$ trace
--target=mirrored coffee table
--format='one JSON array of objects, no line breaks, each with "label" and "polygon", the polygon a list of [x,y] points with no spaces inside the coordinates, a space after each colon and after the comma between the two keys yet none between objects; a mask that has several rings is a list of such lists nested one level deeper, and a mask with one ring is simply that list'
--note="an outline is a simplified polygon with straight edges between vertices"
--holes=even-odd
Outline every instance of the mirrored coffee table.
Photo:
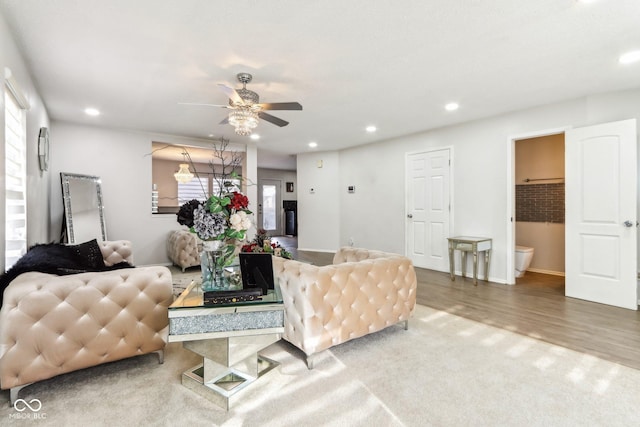
[{"label": "mirrored coffee table", "polygon": [[227,410],[240,400],[248,386],[277,366],[277,362],[261,356],[257,353],[280,339],[284,329],[284,309],[279,285],[258,300],[248,301],[232,301],[211,305],[204,305],[204,294],[198,281],[193,281],[169,308],[169,342],[182,342],[185,348],[203,357],[203,362],[183,373],[182,378],[183,385]]}]

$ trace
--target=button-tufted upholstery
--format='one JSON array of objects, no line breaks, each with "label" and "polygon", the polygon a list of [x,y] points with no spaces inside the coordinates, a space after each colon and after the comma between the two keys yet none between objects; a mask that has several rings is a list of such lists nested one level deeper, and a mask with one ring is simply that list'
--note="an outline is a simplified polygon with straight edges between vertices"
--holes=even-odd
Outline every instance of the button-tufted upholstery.
[{"label": "button-tufted upholstery", "polygon": [[181,267],[182,271],[184,272],[186,268],[200,265],[200,258],[198,248],[198,240],[195,234],[185,230],[177,230],[170,232],[167,242],[167,252],[170,259],[177,266]]},{"label": "button-tufted upholstery", "polygon": [[130,241],[122,240],[116,241],[102,241],[98,243],[106,266],[112,266],[121,262],[126,262],[133,264],[133,259],[132,246]]},{"label": "button-tufted upholstery", "polygon": [[[166,344],[168,329],[168,307],[172,300],[172,283],[170,271],[166,267],[153,266],[59,276],[35,272],[23,273],[11,282],[5,291],[3,305],[0,311],[0,384],[2,389],[14,388],[76,370],[137,355],[162,350]],[[107,264],[131,260],[131,246],[129,242],[103,242],[101,249]]]},{"label": "button-tufted upholstery", "polygon": [[282,291],[285,313],[285,330],[283,338],[302,350],[307,356],[309,367],[313,367],[310,356],[335,345],[378,331],[402,321],[407,321],[415,308],[417,280],[412,263],[408,258],[395,254],[343,246],[335,255],[332,266],[316,266],[295,261],[273,257],[274,274],[277,278]]}]

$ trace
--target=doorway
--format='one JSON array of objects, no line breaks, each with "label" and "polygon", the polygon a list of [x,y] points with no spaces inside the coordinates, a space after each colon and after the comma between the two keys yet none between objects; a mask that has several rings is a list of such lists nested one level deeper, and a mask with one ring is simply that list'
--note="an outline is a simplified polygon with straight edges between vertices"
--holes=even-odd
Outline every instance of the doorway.
[{"label": "doorway", "polygon": [[[516,285],[515,274],[515,258],[516,236],[516,185],[518,184],[516,176],[517,165],[516,156],[516,145],[518,141],[549,137],[555,135],[564,135],[567,128],[557,128],[513,136],[508,139],[507,153],[508,151],[508,172],[507,187],[508,191],[507,200],[507,207],[509,215],[509,222],[507,228],[507,256],[506,263],[507,269],[506,280],[506,284],[511,285]],[[519,175],[518,178],[522,181],[528,177]]]},{"label": "doorway", "polygon": [[638,305],[637,258],[637,128],[635,118],[572,129],[564,129],[510,138],[508,148],[508,207],[511,219],[507,228],[507,284],[515,284],[514,260],[515,256],[515,142],[520,139],[563,133],[565,138],[565,245],[565,296],[637,310]]},{"label": "doorway", "polygon": [[258,196],[259,201],[258,208],[258,228],[263,228],[270,236],[279,236],[283,235],[282,230],[282,210],[281,193],[282,181],[274,179],[262,179],[259,181]]},{"label": "doorway", "polygon": [[564,133],[559,133],[531,138],[519,139],[515,141],[515,268],[516,282],[521,283],[530,272],[564,277],[565,267],[565,150]]}]

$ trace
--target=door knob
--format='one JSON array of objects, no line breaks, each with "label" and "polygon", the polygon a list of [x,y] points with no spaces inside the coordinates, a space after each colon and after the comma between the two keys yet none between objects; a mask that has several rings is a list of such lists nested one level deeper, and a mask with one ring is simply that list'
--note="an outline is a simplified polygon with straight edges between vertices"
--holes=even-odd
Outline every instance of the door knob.
[{"label": "door knob", "polygon": [[407,218],[411,219],[412,217],[413,219],[413,215],[411,214],[407,214]]},{"label": "door knob", "polygon": [[632,227],[634,225],[632,221],[627,220],[622,224],[626,227]]}]

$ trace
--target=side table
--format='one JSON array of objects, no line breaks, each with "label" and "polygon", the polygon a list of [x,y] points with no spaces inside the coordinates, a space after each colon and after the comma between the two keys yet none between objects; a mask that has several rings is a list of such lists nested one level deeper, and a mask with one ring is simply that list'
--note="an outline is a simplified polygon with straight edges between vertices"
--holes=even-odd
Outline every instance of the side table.
[{"label": "side table", "polygon": [[477,285],[477,274],[478,252],[484,252],[484,261],[485,281],[488,281],[488,275],[492,246],[492,238],[459,236],[457,237],[448,238],[448,245],[450,272],[451,280],[455,281],[455,259],[454,254],[455,250],[461,251],[461,268],[462,276],[466,277],[466,258],[467,252],[472,252],[473,256],[473,279],[474,285]]},{"label": "side table", "polygon": [[182,385],[212,401],[225,410],[229,410],[243,395],[242,391],[260,377],[276,367],[279,363],[259,355],[258,352],[280,339],[284,329],[284,307],[280,290],[278,285],[260,300],[211,305],[204,305],[202,291],[196,282],[192,282],[169,308],[169,342],[182,342],[185,348],[203,357],[203,362],[182,374]]}]

